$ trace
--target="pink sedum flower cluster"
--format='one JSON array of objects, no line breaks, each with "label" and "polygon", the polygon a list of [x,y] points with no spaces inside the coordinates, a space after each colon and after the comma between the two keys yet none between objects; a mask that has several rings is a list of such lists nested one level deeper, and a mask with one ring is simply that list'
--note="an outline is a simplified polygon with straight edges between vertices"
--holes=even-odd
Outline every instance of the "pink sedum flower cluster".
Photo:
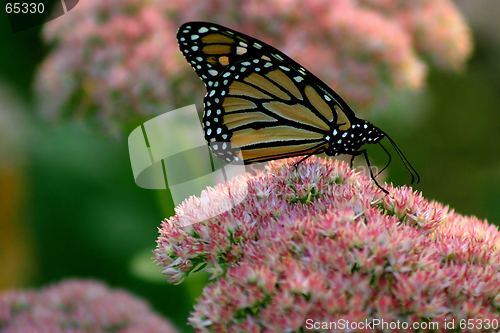
[{"label": "pink sedum flower cluster", "polygon": [[9,291],[0,293],[0,332],[5,333],[23,332],[36,333],[105,333],[109,332],[122,333],[131,333],[135,332],[148,333],[173,333],[178,332],[170,323],[153,312],[147,304],[126,292],[119,290],[111,290],[101,283],[87,280],[67,280],[39,291],[28,290],[22,291]]},{"label": "pink sedum flower cluster", "polygon": [[87,0],[79,3],[77,9],[70,12],[67,18],[54,20],[47,24],[44,34],[45,40],[54,46],[41,67],[36,80],[36,87],[43,113],[52,119],[67,115],[78,117],[93,117],[109,129],[119,130],[124,124],[141,118],[148,119],[154,115],[200,101],[205,89],[179,51],[175,37],[177,28],[184,22],[198,20],[215,22],[245,33],[269,43],[282,51],[316,74],[340,94],[355,109],[379,108],[384,102],[388,89],[417,89],[423,85],[427,66],[423,60],[423,56],[442,68],[460,69],[472,51],[470,30],[451,0],[422,0],[414,1],[392,0],[333,0],[231,1],[211,0],[202,2],[193,0],[173,1],[112,0],[108,1]]},{"label": "pink sedum flower cluster", "polygon": [[[199,332],[298,332],[308,329],[307,320],[318,322],[372,322],[376,321],[414,323],[428,321],[439,322],[439,331],[445,331],[444,323],[454,320],[457,331],[460,320],[500,320],[500,261],[499,250],[500,234],[496,227],[472,217],[465,217],[436,202],[429,201],[410,188],[386,186],[390,194],[386,196],[370,179],[350,169],[345,162],[312,156],[294,169],[299,157],[270,162],[266,171],[232,180],[247,184],[248,194],[241,204],[218,216],[196,224],[189,224],[192,219],[191,205],[200,208],[196,198],[187,199],[174,216],[162,223],[155,253],[156,260],[172,282],[181,282],[189,273],[206,264],[214,282],[206,286],[189,319],[190,324]],[[225,188],[222,184],[203,194],[214,203]],[[205,205],[203,210],[216,210],[216,205]]]}]

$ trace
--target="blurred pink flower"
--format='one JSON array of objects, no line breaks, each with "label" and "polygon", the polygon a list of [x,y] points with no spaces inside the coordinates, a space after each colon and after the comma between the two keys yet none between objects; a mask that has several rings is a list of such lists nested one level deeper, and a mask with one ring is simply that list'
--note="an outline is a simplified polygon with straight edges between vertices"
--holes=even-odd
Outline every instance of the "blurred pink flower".
[{"label": "blurred pink flower", "polygon": [[7,291],[0,294],[0,325],[2,333],[20,332],[41,333],[61,333],[65,332],[78,333],[90,333],[121,332],[125,333],[142,332],[174,333],[178,331],[170,323],[153,312],[147,304],[126,292],[119,290],[111,290],[99,282],[80,280],[67,280],[38,291],[31,290],[19,291]]},{"label": "blurred pink flower", "polygon": [[[410,188],[385,185],[390,194],[386,196],[371,180],[352,170],[344,162],[312,156],[294,169],[294,165],[300,157],[270,162],[266,172],[243,176],[233,181],[248,182],[248,195],[241,204],[224,213],[200,223],[190,224],[195,198],[187,199],[175,216],[163,221],[154,256],[171,282],[180,282],[189,273],[205,265],[215,281],[206,286],[189,320],[198,332],[292,332],[305,330],[307,318],[317,322],[383,320],[389,322],[398,320],[410,324],[423,321],[438,321],[440,331],[445,331],[444,322],[454,319],[458,330],[459,320],[478,319],[500,320],[498,309],[500,304],[499,251],[500,234],[496,227],[473,217],[465,217],[436,202],[427,200]],[[226,187],[222,184],[209,191],[213,198]],[[218,207],[202,206],[205,215]]]},{"label": "blurred pink flower", "polygon": [[103,1],[90,0],[78,3],[78,9],[69,13],[67,19],[56,19],[47,24],[44,33],[45,40],[55,46],[40,67],[35,86],[42,111],[49,118],[58,118],[63,115],[93,117],[109,130],[118,132],[131,123],[135,125],[160,113],[200,101],[204,93],[203,87],[179,51],[175,37],[177,28],[188,20],[203,20],[221,24],[261,39],[280,49],[317,75],[334,89],[356,110],[380,108],[385,102],[389,89],[418,89],[423,85],[427,67],[422,56],[431,59],[435,65],[445,68],[461,68],[471,52],[472,45],[470,32],[463,18],[450,0],[425,0],[413,1],[391,0],[295,0],[267,1],[257,0],[238,2],[211,0],[203,2],[193,0],[173,1]]}]

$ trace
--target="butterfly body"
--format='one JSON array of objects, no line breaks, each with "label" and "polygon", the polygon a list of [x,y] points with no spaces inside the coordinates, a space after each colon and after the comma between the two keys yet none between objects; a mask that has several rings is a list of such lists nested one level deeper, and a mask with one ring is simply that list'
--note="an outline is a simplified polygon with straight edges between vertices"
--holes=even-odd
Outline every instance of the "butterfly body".
[{"label": "butterfly body", "polygon": [[358,122],[352,123],[351,127],[344,131],[333,129],[331,134],[325,138],[330,143],[325,153],[330,156],[335,156],[345,154],[353,155],[360,149],[363,144],[368,143],[378,143],[385,135],[381,130],[367,121],[357,118]]},{"label": "butterfly body", "polygon": [[240,149],[245,164],[260,162],[293,156],[310,155],[322,153],[332,156],[347,154],[354,156],[364,154],[369,165],[366,151],[360,147],[366,143],[377,143],[387,135],[378,128],[366,121],[356,117],[354,113],[338,94],[306,69],[278,50],[254,38],[216,24],[201,22],[188,22],[179,28],[177,36],[181,51],[203,82],[207,90],[204,100],[203,124],[205,137],[215,155],[229,162],[237,158],[236,151]]}]

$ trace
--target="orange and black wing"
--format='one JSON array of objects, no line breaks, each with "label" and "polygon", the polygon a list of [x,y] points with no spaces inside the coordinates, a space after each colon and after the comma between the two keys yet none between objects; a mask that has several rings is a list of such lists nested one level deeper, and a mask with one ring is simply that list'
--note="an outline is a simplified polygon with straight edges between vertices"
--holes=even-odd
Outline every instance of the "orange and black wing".
[{"label": "orange and black wing", "polygon": [[225,160],[233,161],[235,148],[241,149],[246,164],[294,156],[316,154],[324,151],[329,147],[328,138],[334,129],[347,130],[356,117],[344,101],[331,89],[315,76],[280,51],[254,38],[215,24],[203,22],[189,22],[179,28],[177,37],[180,48],[187,60],[205,84],[207,91],[204,101],[203,125],[206,139],[215,155]]}]

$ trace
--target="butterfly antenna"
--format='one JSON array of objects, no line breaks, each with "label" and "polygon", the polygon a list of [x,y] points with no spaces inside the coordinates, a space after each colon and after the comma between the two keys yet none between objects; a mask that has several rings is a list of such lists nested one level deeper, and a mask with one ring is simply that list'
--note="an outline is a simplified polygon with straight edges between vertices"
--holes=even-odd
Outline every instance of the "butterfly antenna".
[{"label": "butterfly antenna", "polygon": [[416,183],[419,183],[420,179],[419,175],[403,154],[396,144],[388,135],[384,133],[384,134],[391,143],[394,148],[400,157],[408,171],[410,172],[412,178],[411,183],[412,184],[413,184],[415,180],[415,175],[417,179]]}]

